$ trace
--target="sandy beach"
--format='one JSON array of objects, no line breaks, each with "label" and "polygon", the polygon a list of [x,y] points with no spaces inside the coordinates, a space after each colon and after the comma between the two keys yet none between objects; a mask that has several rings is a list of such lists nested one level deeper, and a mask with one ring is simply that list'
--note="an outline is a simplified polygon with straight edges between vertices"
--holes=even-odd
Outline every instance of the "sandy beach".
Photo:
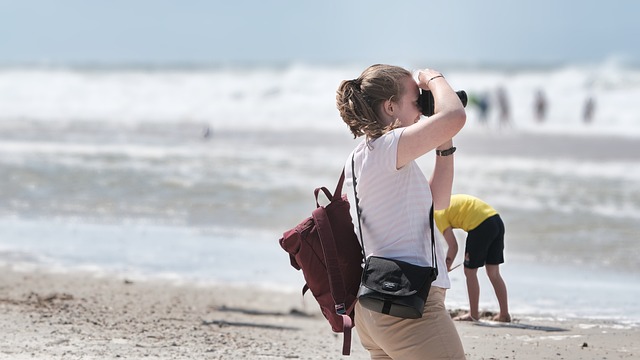
[{"label": "sandy beach", "polygon": [[[54,274],[32,270],[20,272],[4,265],[0,279],[0,359],[137,359],[148,358],[173,359],[342,359],[340,352],[343,335],[332,333],[327,323],[321,316],[310,294],[303,299],[297,293],[282,293],[238,287],[179,283],[167,280],[134,280],[122,277],[97,276],[91,273]],[[456,323],[469,359],[637,359],[640,354],[640,328],[607,321],[530,318],[525,314],[512,314],[516,322],[507,326],[484,320],[478,323]],[[351,359],[367,359],[368,355],[354,336]]]}]

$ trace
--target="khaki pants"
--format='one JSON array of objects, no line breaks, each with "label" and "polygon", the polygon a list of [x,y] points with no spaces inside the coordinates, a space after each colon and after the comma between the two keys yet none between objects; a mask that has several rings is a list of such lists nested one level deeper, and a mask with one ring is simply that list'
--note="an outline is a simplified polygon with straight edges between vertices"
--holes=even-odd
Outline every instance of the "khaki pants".
[{"label": "khaki pants", "polygon": [[445,288],[431,287],[422,318],[416,319],[404,319],[375,312],[365,309],[358,302],[355,309],[355,319],[356,329],[362,344],[371,353],[371,359],[392,359],[401,360],[424,359],[465,359],[464,351],[461,341],[454,324],[444,305]]}]

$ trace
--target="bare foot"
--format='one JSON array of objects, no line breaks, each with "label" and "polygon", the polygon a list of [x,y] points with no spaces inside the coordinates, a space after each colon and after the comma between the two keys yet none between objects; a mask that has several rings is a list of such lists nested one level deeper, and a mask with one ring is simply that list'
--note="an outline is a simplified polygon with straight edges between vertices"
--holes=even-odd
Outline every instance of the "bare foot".
[{"label": "bare foot", "polygon": [[504,316],[503,317],[500,313],[492,318],[493,321],[509,323],[511,322],[511,318],[509,314],[507,314]]},{"label": "bare foot", "polygon": [[467,314],[459,316],[453,318],[454,321],[478,321],[478,320],[472,317],[470,313],[467,313]]}]

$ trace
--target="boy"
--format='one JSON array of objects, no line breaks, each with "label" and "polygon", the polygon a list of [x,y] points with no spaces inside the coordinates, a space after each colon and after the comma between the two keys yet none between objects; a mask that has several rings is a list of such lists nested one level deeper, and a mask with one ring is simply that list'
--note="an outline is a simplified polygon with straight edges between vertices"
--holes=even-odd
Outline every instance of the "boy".
[{"label": "boy", "polygon": [[506,286],[499,272],[499,264],[504,263],[504,224],[497,211],[485,202],[470,195],[456,194],[451,196],[450,206],[446,209],[435,211],[434,218],[437,226],[445,238],[449,247],[446,258],[446,264],[449,271],[458,251],[458,244],[452,229],[462,229],[468,233],[465,246],[464,269],[470,306],[470,310],[467,314],[454,318],[454,320],[469,321],[475,321],[479,319],[479,296],[480,292],[477,271],[481,267],[486,266],[486,271],[496,294],[500,309],[499,314],[494,317],[493,321],[510,322],[511,318],[508,310],[507,291]]}]

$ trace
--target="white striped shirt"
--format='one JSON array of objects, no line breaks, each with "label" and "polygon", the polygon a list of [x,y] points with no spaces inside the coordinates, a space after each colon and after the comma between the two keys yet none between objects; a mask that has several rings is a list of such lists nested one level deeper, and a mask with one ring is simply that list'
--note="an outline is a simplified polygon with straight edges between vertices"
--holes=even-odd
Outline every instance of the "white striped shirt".
[{"label": "white striped shirt", "polygon": [[[432,266],[431,235],[429,216],[432,203],[432,197],[428,181],[414,160],[399,170],[396,165],[398,142],[404,128],[398,128],[370,142],[362,141],[354,150],[355,171],[364,242],[365,254],[368,257],[372,255],[396,259],[422,266]],[[356,233],[359,238],[358,224],[353,187],[350,155],[345,165],[345,190],[351,205],[351,214]],[[442,240],[437,238],[436,243],[439,276],[432,285],[449,289],[450,284],[444,260]]]}]

